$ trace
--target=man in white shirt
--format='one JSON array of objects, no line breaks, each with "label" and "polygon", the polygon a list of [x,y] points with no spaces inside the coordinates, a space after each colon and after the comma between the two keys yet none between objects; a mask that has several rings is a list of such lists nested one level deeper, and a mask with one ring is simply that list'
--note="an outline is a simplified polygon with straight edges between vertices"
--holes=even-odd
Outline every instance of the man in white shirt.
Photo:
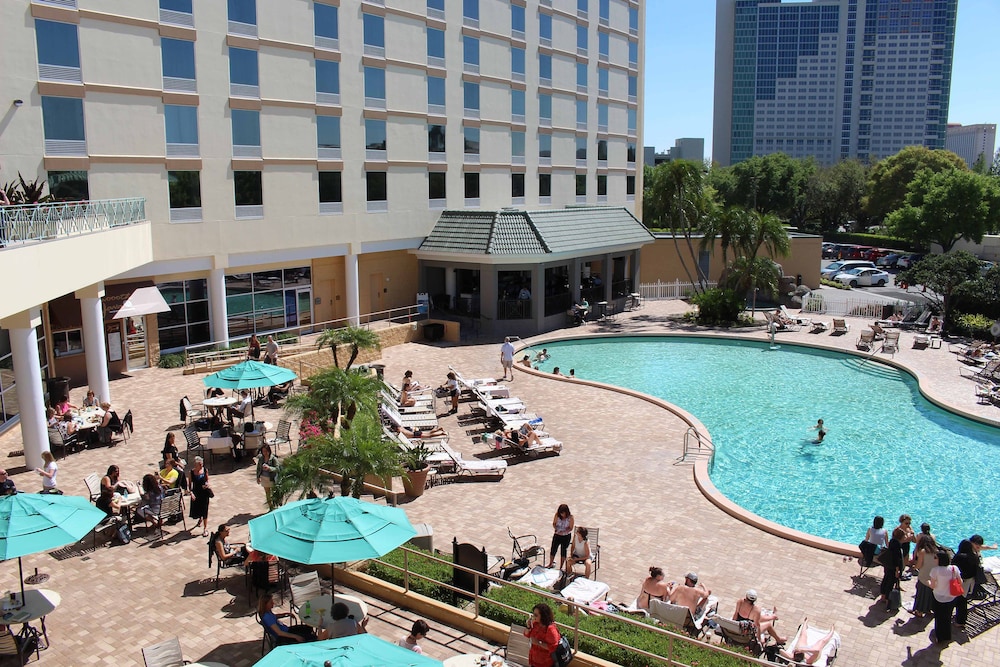
[{"label": "man in white shirt", "polygon": [[248,389],[243,389],[240,393],[241,399],[238,404],[229,408],[228,416],[230,421],[234,420],[234,418],[239,418],[246,419],[250,415],[252,408],[252,401]]},{"label": "man in white shirt", "polygon": [[511,382],[513,378],[514,347],[511,343],[510,337],[506,337],[500,351],[500,361],[504,371],[504,375],[503,379],[507,381],[507,375],[509,370]]}]

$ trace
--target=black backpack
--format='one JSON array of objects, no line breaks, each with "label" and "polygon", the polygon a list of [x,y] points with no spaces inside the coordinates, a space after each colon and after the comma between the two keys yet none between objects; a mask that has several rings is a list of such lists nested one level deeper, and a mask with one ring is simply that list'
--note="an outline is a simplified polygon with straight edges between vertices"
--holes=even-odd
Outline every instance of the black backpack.
[{"label": "black backpack", "polygon": [[573,658],[571,645],[565,637],[561,636],[555,650],[551,655],[554,667],[567,667]]}]

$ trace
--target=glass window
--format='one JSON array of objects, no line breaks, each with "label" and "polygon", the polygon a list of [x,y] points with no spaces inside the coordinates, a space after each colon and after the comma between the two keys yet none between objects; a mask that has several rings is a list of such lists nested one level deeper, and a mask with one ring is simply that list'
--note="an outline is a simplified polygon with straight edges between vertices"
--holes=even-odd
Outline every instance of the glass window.
[{"label": "glass window", "polygon": [[53,349],[55,357],[63,357],[81,353],[84,351],[82,334],[82,329],[76,329],[64,331],[52,331]]},{"label": "glass window", "polygon": [[627,117],[628,129],[629,133],[633,133],[636,131],[637,123],[637,110],[633,108],[627,109]]},{"label": "glass window", "polygon": [[587,193],[587,179],[586,175],[579,174],[575,176],[575,190],[577,196],[585,196]]},{"label": "glass window", "polygon": [[160,313],[157,318],[161,351],[177,350],[186,346],[210,341],[209,311],[207,299],[207,281],[202,279],[157,284],[157,288],[172,310],[168,312]]},{"label": "glass window", "polygon": [[229,47],[230,73],[230,82],[236,84],[251,85],[255,86],[259,85],[258,70],[258,55],[257,51],[253,50]]},{"label": "glass window", "polygon": [[380,16],[365,13],[363,16],[363,41],[364,45],[379,47],[385,47],[384,24],[384,18]]},{"label": "glass window", "polygon": [[260,146],[260,111],[250,110],[231,109],[232,129],[232,138],[234,146]]},{"label": "glass window", "polygon": [[610,14],[610,0],[599,0],[599,17],[605,20],[609,20]]},{"label": "glass window", "polygon": [[577,0],[578,12],[587,13],[588,11],[588,0]]},{"label": "glass window", "polygon": [[339,62],[323,60],[315,60],[316,72],[316,92],[340,94],[339,66]]},{"label": "glass window", "polygon": [[258,206],[262,205],[262,177],[260,171],[234,171],[234,181],[235,203],[238,206]]},{"label": "glass window", "polygon": [[575,138],[576,148],[576,160],[587,160],[587,137],[582,136],[578,136]]},{"label": "glass window", "polygon": [[597,160],[607,160],[608,148],[608,141],[603,139],[597,141]]},{"label": "glass window", "polygon": [[[639,24],[638,17],[638,9],[634,7],[629,7],[629,27],[630,31],[634,32],[638,31]],[[606,2],[608,0],[601,0]]]},{"label": "glass window", "polygon": [[525,7],[511,3],[511,27],[512,31],[523,32],[525,31]]},{"label": "glass window", "polygon": [[525,196],[525,173],[511,173],[511,196],[514,198],[520,198]]},{"label": "glass window", "polygon": [[627,143],[627,162],[634,163],[636,160],[636,145],[633,143]]},{"label": "glass window", "polygon": [[186,13],[192,13],[192,0],[159,0],[159,8],[161,9]]},{"label": "glass window", "polygon": [[466,64],[474,65],[478,66],[480,61],[479,58],[479,39],[474,37],[464,36],[463,39],[463,62]]},{"label": "glass window", "polygon": [[599,174],[597,177],[597,194],[600,196],[607,196],[607,175]]},{"label": "glass window", "polygon": [[319,199],[320,203],[342,203],[342,195],[341,172],[325,172],[319,172]]},{"label": "glass window", "polygon": [[517,89],[511,89],[511,113],[514,115],[525,115],[525,91]]},{"label": "glass window", "polygon": [[629,63],[632,64],[637,63],[638,59],[638,43],[630,40],[628,44],[628,53]]},{"label": "glass window", "polygon": [[586,50],[588,46],[588,31],[586,26],[580,25],[576,25],[577,37],[577,48]]},{"label": "glass window", "polygon": [[577,123],[587,123],[587,102],[583,100],[576,100],[576,117]]},{"label": "glass window", "polygon": [[464,174],[464,181],[465,199],[475,199],[480,197],[480,173],[468,172]]},{"label": "glass window", "polygon": [[427,0],[427,9],[434,9],[440,11],[444,11],[445,0]]},{"label": "glass window", "polygon": [[480,108],[480,88],[479,84],[470,82],[463,82],[464,94],[464,109],[479,110]]},{"label": "glass window", "polygon": [[480,129],[473,127],[463,127],[464,141],[464,153],[469,154],[480,154]]},{"label": "glass window", "polygon": [[446,172],[430,172],[428,175],[428,199],[435,200],[446,199]]},{"label": "glass window", "polygon": [[626,178],[626,195],[634,195],[636,187],[636,177],[633,175],[627,175]]},{"label": "glass window", "polygon": [[599,92],[602,93],[607,94],[609,87],[609,70],[606,68],[598,68],[598,76]]},{"label": "glass window", "polygon": [[382,201],[387,201],[387,172],[366,172],[366,193],[367,201],[371,202]]},{"label": "glass window", "polygon": [[479,18],[479,0],[463,0],[463,17],[478,20]]},{"label": "glass window", "polygon": [[539,54],[539,77],[543,79],[552,79],[552,59],[551,55],[545,54]]},{"label": "glass window", "polygon": [[75,98],[53,97],[44,96],[40,99],[42,104],[44,139],[49,140],[58,140],[85,141],[85,128],[83,110],[83,99]]},{"label": "glass window", "polygon": [[170,209],[201,207],[200,179],[200,171],[168,171],[169,199]]},{"label": "glass window", "polygon": [[577,86],[586,88],[588,84],[588,71],[587,64],[576,62]]},{"label": "glass window", "polygon": [[608,127],[609,105],[600,103],[598,105],[598,124],[601,126]]},{"label": "glass window", "polygon": [[228,20],[247,24],[256,25],[256,0],[228,0]]},{"label": "glass window", "polygon": [[387,150],[386,121],[373,119],[365,119],[366,150]]},{"label": "glass window", "polygon": [[199,144],[198,134],[197,107],[193,106],[169,105],[164,105],[166,140],[167,144]]},{"label": "glass window", "polygon": [[88,176],[86,171],[81,170],[77,171],[48,171],[47,178],[49,192],[56,201],[85,201],[90,199]]},{"label": "glass window", "polygon": [[512,73],[525,74],[525,49],[517,47],[511,47],[511,69]]},{"label": "glass window", "polygon": [[427,56],[432,57],[445,58],[445,35],[444,31],[428,27],[426,31],[427,37]]},{"label": "glass window", "polygon": [[609,57],[609,34],[604,32],[599,32],[599,56]]},{"label": "glass window", "polygon": [[339,35],[338,14],[338,7],[320,3],[313,3],[314,15],[314,35],[338,40]]},{"label": "glass window", "polygon": [[374,67],[364,67],[364,94],[366,98],[385,99],[386,95],[385,78],[385,69]]},{"label": "glass window", "polygon": [[631,98],[637,96],[637,76],[633,75],[628,75],[628,94]]},{"label": "glass window", "polygon": [[546,39],[551,40],[552,36],[552,16],[548,14],[539,14],[539,35],[541,39]]},{"label": "glass window", "polygon": [[38,63],[50,65],[79,68],[80,63],[77,25],[36,19],[35,24]]},{"label": "glass window", "polygon": [[552,146],[552,136],[549,134],[539,134],[538,140],[539,144],[539,157],[546,158],[551,158]]},{"label": "glass window", "polygon": [[526,136],[525,132],[516,131],[511,133],[511,156],[525,157],[525,152]]},{"label": "glass window", "polygon": [[339,116],[332,116],[320,115],[316,117],[317,121],[317,146],[320,148],[341,148],[341,120]]},{"label": "glass window", "polygon": [[445,106],[445,78],[441,77],[428,76],[427,80],[428,100],[428,105],[434,105]]},{"label": "glass window", "polygon": [[538,175],[539,181],[539,197],[551,197],[551,174],[543,173]]},{"label": "glass window", "polygon": [[541,94],[539,97],[539,117],[545,119],[551,120],[552,114],[552,96],[548,94]]},{"label": "glass window", "polygon": [[162,71],[163,76],[168,77],[188,79],[195,79],[195,67],[194,42],[190,41],[165,38],[161,38],[161,49]]},{"label": "glass window", "polygon": [[437,124],[430,124],[428,127],[428,151],[433,152],[442,153],[446,152],[446,130],[445,125]]}]

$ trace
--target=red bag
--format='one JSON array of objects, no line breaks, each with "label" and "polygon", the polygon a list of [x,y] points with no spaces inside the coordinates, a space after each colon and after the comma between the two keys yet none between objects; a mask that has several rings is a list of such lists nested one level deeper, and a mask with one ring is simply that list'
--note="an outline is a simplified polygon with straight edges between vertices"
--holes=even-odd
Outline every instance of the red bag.
[{"label": "red bag", "polygon": [[959,575],[950,579],[949,586],[949,593],[954,596],[964,596],[965,592],[962,580]]}]

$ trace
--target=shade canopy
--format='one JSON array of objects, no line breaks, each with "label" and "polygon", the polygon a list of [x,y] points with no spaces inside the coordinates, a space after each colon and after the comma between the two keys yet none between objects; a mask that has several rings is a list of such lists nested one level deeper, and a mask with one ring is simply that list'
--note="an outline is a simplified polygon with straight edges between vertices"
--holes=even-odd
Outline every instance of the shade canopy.
[{"label": "shade canopy", "polygon": [[361,634],[341,638],[309,643],[298,643],[276,647],[254,665],[256,667],[354,667],[441,667],[442,662],[414,652],[369,634]]},{"label": "shade canopy", "polygon": [[227,389],[246,389],[268,387],[282,384],[296,379],[297,375],[289,369],[252,360],[247,360],[205,377],[203,381],[206,386]]},{"label": "shade canopy", "polygon": [[51,494],[18,493],[14,495],[0,497],[0,559],[4,560],[42,552],[75,543],[86,535],[102,520],[107,516],[105,512],[92,505],[86,498],[79,496],[63,496]]},{"label": "shade canopy", "polygon": [[119,309],[112,319],[122,319],[133,316],[140,316],[170,311],[171,309],[155,286],[137,288]]},{"label": "shade canopy", "polygon": [[305,564],[340,563],[378,557],[396,548],[416,536],[416,531],[402,509],[377,505],[349,497],[336,497],[327,499],[310,499],[293,502],[249,521],[250,537],[255,549],[295,562]]}]

